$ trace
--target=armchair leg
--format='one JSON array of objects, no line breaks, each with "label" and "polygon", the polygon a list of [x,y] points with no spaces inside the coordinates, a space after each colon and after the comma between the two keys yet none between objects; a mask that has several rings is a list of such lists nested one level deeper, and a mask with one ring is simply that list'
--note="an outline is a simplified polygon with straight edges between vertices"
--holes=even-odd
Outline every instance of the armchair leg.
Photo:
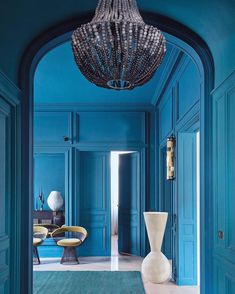
[{"label": "armchair leg", "polygon": [[38,248],[35,246],[33,246],[33,264],[35,265],[39,265],[40,264],[40,260],[38,252]]},{"label": "armchair leg", "polygon": [[74,247],[70,246],[72,247],[65,246],[67,247],[62,247],[64,248],[63,253],[63,255],[61,259],[61,264],[69,264],[67,265],[74,264],[79,264],[79,260],[78,260],[76,251],[76,247]]}]

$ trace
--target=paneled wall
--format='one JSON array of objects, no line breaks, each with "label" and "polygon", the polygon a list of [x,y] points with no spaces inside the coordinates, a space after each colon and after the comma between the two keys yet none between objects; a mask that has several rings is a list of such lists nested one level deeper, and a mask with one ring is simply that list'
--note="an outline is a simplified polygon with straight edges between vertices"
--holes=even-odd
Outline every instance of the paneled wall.
[{"label": "paneled wall", "polygon": [[146,115],[144,111],[80,111],[60,111],[66,106],[62,106],[53,111],[41,110],[37,106],[34,117],[34,142],[35,146],[70,146],[74,144],[78,146],[85,145],[91,145],[95,146],[100,145],[107,146],[118,145],[128,145],[132,144],[140,146],[144,146],[146,140],[145,135],[145,125]]},{"label": "paneled wall", "polygon": [[20,187],[16,188],[20,175],[19,163],[20,153],[19,140],[18,142],[19,129],[17,128],[19,111],[19,102],[20,92],[0,71],[0,214],[1,218],[0,227],[0,293],[8,294],[17,292],[20,280],[19,275],[20,270],[19,265],[20,255],[19,257],[20,243],[20,212],[16,210],[20,208]]},{"label": "paneled wall", "polygon": [[[184,53],[171,79],[168,83],[160,97],[156,106],[156,112],[157,122],[156,126],[157,150],[156,160],[157,164],[156,170],[158,170],[157,184],[159,188],[157,203],[158,203],[157,209],[169,212],[168,220],[163,248],[167,256],[173,259],[173,276],[177,283],[183,285],[195,285],[197,282],[197,256],[196,252],[197,242],[196,238],[197,230],[196,205],[196,192],[195,188],[196,184],[195,147],[191,143],[195,144],[195,133],[199,128],[200,124],[199,120],[200,102],[202,95],[201,91],[203,79],[199,69],[192,59]],[[166,162],[165,158],[167,137],[172,135],[176,138],[175,154],[175,169],[176,179],[173,181],[166,181]],[[192,210],[192,214],[188,213]]]},{"label": "paneled wall", "polygon": [[213,160],[212,164],[213,168],[213,203],[214,201],[213,212],[214,225],[213,234],[214,238],[213,243],[213,255],[215,260],[214,265],[214,294],[222,293],[227,294],[235,293],[235,232],[234,219],[235,197],[235,138],[235,125],[234,121],[235,113],[235,71],[212,93],[213,107]]},{"label": "paneled wall", "polygon": [[11,187],[9,182],[10,180],[9,167],[10,169],[9,161],[11,158],[8,147],[11,143],[11,139],[9,135],[10,121],[10,117],[11,111],[9,103],[8,105],[1,97],[0,104],[0,167],[1,165],[0,172],[0,215],[2,216],[2,220],[0,226],[0,263],[1,267],[0,272],[0,292],[4,292],[5,288],[7,294],[10,282],[9,275],[10,261],[9,257],[10,245],[10,239],[11,229],[7,217],[10,211],[10,191]]},{"label": "paneled wall", "polygon": [[[57,190],[61,192],[64,199],[64,208],[67,225],[86,225],[90,236],[86,243],[79,251],[79,255],[110,255],[110,150],[135,150],[140,152],[143,178],[145,173],[145,151],[148,145],[146,131],[148,115],[145,111],[133,110],[126,111],[122,110],[103,110],[97,111],[93,108],[80,110],[77,105],[48,107],[44,106],[36,106],[34,116],[34,209],[38,209],[37,196],[42,189],[45,199],[44,209],[48,210],[47,198],[51,190]],[[60,256],[61,252],[57,247],[52,248],[53,242],[46,240],[39,250],[41,256]],[[145,190],[141,194],[144,198]],[[145,241],[141,240],[136,240],[140,243]],[[95,247],[94,244],[101,244]]]},{"label": "paneled wall", "polygon": [[159,133],[158,140],[160,145],[165,145],[167,137],[175,133],[176,129],[178,129],[189,120],[196,112],[198,114],[201,95],[201,90],[202,78],[199,70],[192,60],[187,55],[183,55],[183,56],[177,68],[173,77],[169,83],[165,91],[161,95],[157,105],[157,113],[159,124]]},{"label": "paneled wall", "polygon": [[80,225],[85,227],[89,233],[89,237],[79,251],[79,254],[87,256],[109,256],[111,253],[111,225],[110,221],[111,215],[111,208],[110,201],[111,203],[110,186],[110,154],[106,151],[78,151],[79,161],[79,171],[76,178],[78,189],[77,197],[78,207],[78,220]]}]

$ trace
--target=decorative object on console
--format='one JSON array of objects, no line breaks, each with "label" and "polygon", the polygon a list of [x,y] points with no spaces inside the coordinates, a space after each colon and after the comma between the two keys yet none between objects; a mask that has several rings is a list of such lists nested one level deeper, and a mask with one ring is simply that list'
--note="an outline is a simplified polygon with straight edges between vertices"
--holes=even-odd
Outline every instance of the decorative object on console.
[{"label": "decorative object on console", "polygon": [[84,76],[90,81],[98,86],[110,89],[120,90],[125,89],[132,89],[145,83],[150,80],[161,63],[166,51],[166,44],[165,39],[160,30],[150,25],[145,24],[140,14],[135,0],[100,0],[96,9],[95,15],[91,22],[83,25],[74,31],[72,37],[72,47],[76,63]]},{"label": "decorative object on console", "polygon": [[169,180],[174,180],[175,178],[174,158],[174,151],[175,143],[175,139],[172,135],[171,137],[167,138],[167,147],[166,164],[167,165],[166,172],[167,172],[166,179]]},{"label": "decorative object on console", "polygon": [[64,215],[62,211],[57,211],[59,212],[53,212],[53,224],[54,224],[60,227],[64,225],[65,223],[65,219]]},{"label": "decorative object on console", "polygon": [[165,230],[166,225],[168,216],[168,213],[164,212],[144,212],[144,217],[147,231],[150,244],[151,251],[144,259],[142,265],[142,269],[141,269],[144,279],[153,283],[162,283],[166,281],[170,278],[171,272],[171,267],[169,262],[165,255],[161,252],[161,248]]},{"label": "decorative object on console", "polygon": [[59,226],[62,226],[65,222],[65,220],[63,212],[59,212],[59,211],[63,205],[64,202],[62,196],[61,197],[61,192],[57,191],[52,191],[48,197],[47,201],[48,203],[48,205],[53,212],[53,224],[55,224]]},{"label": "decorative object on console", "polygon": [[40,211],[43,211],[43,207],[45,202],[43,192],[42,191],[42,187],[39,192],[39,196],[38,197],[39,203]]},{"label": "decorative object on console", "polygon": [[64,202],[60,192],[58,191],[52,191],[49,195],[47,201],[49,208],[53,211],[59,211],[63,205]]}]

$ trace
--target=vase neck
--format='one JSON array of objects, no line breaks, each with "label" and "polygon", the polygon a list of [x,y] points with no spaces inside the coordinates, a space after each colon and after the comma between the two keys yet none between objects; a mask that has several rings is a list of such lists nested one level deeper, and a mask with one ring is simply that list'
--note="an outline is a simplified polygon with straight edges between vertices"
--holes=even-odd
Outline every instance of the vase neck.
[{"label": "vase neck", "polygon": [[145,214],[144,216],[149,240],[150,244],[151,251],[156,252],[161,251],[162,243],[165,231],[166,224],[168,215],[166,214]]}]

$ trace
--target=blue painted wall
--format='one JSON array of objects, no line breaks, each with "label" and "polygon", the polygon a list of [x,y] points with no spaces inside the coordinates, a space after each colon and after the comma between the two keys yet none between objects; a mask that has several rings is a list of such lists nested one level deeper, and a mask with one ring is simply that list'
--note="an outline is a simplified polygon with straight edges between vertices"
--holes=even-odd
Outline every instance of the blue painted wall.
[{"label": "blue painted wall", "polygon": [[9,121],[11,110],[10,105],[4,101],[3,97],[0,96],[0,163],[1,167],[0,172],[0,212],[2,219],[0,226],[0,263],[2,268],[4,268],[0,270],[0,293],[8,293],[11,281],[9,273],[10,267],[10,257],[9,259],[10,251],[10,243],[11,227],[6,216],[10,211],[10,199],[11,195],[10,188],[10,182],[11,180],[9,172],[10,165],[8,163],[11,159],[11,155],[7,147],[11,144],[11,139],[9,135],[10,128]]},{"label": "blue painted wall", "polygon": [[[46,105],[36,106],[34,117],[34,205],[36,209],[37,197],[41,187],[45,198],[45,210],[49,209],[47,205],[47,198],[51,190],[60,190],[65,201],[64,207],[66,220],[66,224],[73,225],[84,225],[89,232],[89,238],[82,248],[78,250],[80,255],[110,255],[110,178],[109,174],[110,170],[109,157],[111,150],[145,150],[146,136],[146,113],[142,111],[106,111],[98,111],[90,106],[90,111],[79,111],[79,106],[69,104],[70,111],[64,111],[65,105],[56,105],[48,110]],[[41,257],[53,257],[61,255],[61,250],[50,240],[46,240],[39,250]],[[139,244],[143,241],[138,234],[134,241]],[[145,174],[144,164],[141,169],[141,173]],[[68,141],[64,141],[64,136],[68,136]],[[139,210],[139,217],[143,217]]]},{"label": "blue painted wall", "polygon": [[0,71],[0,213],[1,217],[0,228],[0,293],[2,294],[17,293],[20,281],[18,274],[20,271],[20,262],[22,257],[20,255],[20,242],[21,226],[19,221],[21,202],[20,170],[19,168],[20,156],[19,152],[20,148],[20,141],[18,135],[20,130],[18,118],[19,114],[19,104],[20,92]]},{"label": "blue painted wall", "polygon": [[[215,68],[216,86],[220,85],[224,87],[222,83],[235,68],[235,60],[234,56],[235,52],[234,13],[235,5],[234,1],[213,1],[213,6],[211,1],[190,1],[190,5],[186,0],[178,1],[160,1],[158,6],[154,1],[145,1],[141,0],[137,2],[143,10],[154,12],[159,12],[172,18],[178,20],[194,30],[205,40],[212,52],[215,63]],[[2,57],[0,61],[0,67],[9,78],[17,85],[18,75],[21,57],[25,49],[32,40],[38,35],[50,27],[70,18],[81,14],[90,10],[94,10],[97,1],[87,1],[81,5],[79,1],[73,0],[70,5],[58,5],[58,1],[51,1],[49,6],[47,1],[41,1],[36,4],[29,1],[22,3],[15,3],[13,8],[11,1],[1,3],[1,17],[0,36],[1,40],[0,55]],[[215,290],[219,285],[220,293],[234,293],[234,288],[231,277],[228,273],[229,268],[234,272],[234,268],[227,264],[224,254],[216,263],[218,270],[214,280]],[[15,255],[20,257],[23,261],[27,259],[28,244],[24,244],[22,254]],[[16,214],[23,210],[27,211],[28,204],[26,200],[23,206],[16,206]],[[230,200],[227,192],[221,200],[222,205]],[[23,283],[27,285],[26,280],[30,281],[25,271],[25,279],[21,279]],[[217,124],[224,122],[217,119],[217,121],[211,128],[215,129]],[[24,274],[24,270],[15,272],[16,279],[19,283],[17,272]],[[230,142],[226,141],[223,149],[228,149]],[[223,184],[223,178],[217,177],[218,183]],[[216,173],[222,166],[215,166],[214,172]],[[227,235],[231,234],[232,230],[228,225]],[[215,179],[211,188],[216,188],[217,183]],[[19,178],[16,191],[20,190],[19,184],[21,180]],[[230,157],[233,158],[234,151],[230,151]],[[151,199],[152,206],[157,200]],[[24,177],[24,184],[28,181],[27,177]],[[18,28],[16,37],[14,28]],[[22,229],[25,234],[27,234],[27,229]],[[227,119],[227,112],[224,119],[225,123]],[[206,116],[206,123],[209,124],[209,120]],[[226,226],[229,222],[226,218],[225,222]],[[20,136],[20,130],[18,130],[18,139]],[[208,204],[209,209],[213,202]],[[18,142],[18,149],[19,151],[20,142]],[[210,225],[207,232],[211,231]],[[230,221],[234,221],[232,215]],[[17,232],[21,232],[19,226]],[[224,276],[219,280],[218,276]],[[0,85],[1,90],[5,87]],[[8,96],[5,91],[4,97]],[[215,214],[212,219],[216,220]],[[22,266],[27,266],[22,262]],[[226,172],[228,168],[226,165]]]},{"label": "blue painted wall", "polygon": [[[158,209],[168,211],[169,215],[163,249],[168,257],[173,258],[173,276],[177,283],[181,285],[197,285],[197,242],[196,238],[197,230],[196,205],[196,194],[195,190],[196,182],[195,152],[196,146],[191,145],[191,141],[183,138],[192,137],[194,143],[195,136],[194,132],[199,126],[199,113],[200,109],[199,105],[201,97],[201,88],[203,79],[198,67],[190,57],[184,54],[181,59],[171,79],[162,93],[156,107],[157,122],[155,126],[157,137],[157,168],[159,177],[158,180],[159,185],[158,189],[159,193],[158,201]],[[166,164],[165,158],[166,154],[166,139],[172,135],[176,137],[175,160],[175,167],[176,179],[171,182],[166,182],[166,170],[164,167]],[[191,157],[186,151],[191,152]]]},{"label": "blue painted wall", "polygon": [[[66,183],[65,179],[68,175],[65,166],[65,154],[61,153],[50,154],[46,153],[42,153],[38,152],[40,153],[35,153],[34,158],[34,200],[34,209],[39,211],[40,207],[40,202],[38,198],[41,191],[45,199],[44,210],[50,210],[47,203],[47,198],[51,191],[57,191],[61,192],[63,199],[65,198],[65,183]],[[64,211],[64,206],[60,209]]]},{"label": "blue painted wall", "polygon": [[213,193],[214,197],[213,206],[213,234],[214,278],[214,294],[224,293],[229,294],[235,293],[235,238],[234,215],[235,199],[234,195],[235,187],[235,153],[234,155],[235,142],[234,129],[235,125],[234,121],[235,113],[235,71],[212,93],[213,105],[213,160],[212,164],[213,168]]}]

